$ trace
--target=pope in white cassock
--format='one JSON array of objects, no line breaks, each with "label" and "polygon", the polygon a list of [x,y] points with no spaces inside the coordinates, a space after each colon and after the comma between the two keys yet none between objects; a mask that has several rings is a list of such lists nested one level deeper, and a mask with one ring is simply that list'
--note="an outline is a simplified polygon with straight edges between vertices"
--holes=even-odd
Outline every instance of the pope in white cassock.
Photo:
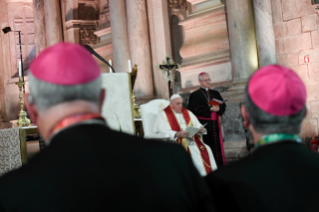
[{"label": "pope in white cassock", "polygon": [[[193,113],[182,107],[182,99],[181,95],[173,94],[170,100],[170,105],[168,106],[159,113],[154,127],[154,132],[161,134],[168,137],[173,140],[185,147],[192,159],[195,166],[201,175],[204,176],[213,171],[217,169],[214,157],[211,150],[209,146],[205,145],[202,141],[201,134],[206,133],[206,130],[201,124]],[[190,133],[184,130],[189,126],[192,126],[200,129],[198,133],[191,138],[187,137]]]}]

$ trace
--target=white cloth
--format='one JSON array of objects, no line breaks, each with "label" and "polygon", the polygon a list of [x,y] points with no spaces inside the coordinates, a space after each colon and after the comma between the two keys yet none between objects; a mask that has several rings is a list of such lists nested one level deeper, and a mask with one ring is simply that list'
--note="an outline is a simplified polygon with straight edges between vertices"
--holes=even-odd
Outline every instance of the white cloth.
[{"label": "white cloth", "polygon": [[22,166],[22,163],[20,151],[20,143],[19,132],[19,128],[14,128],[10,129],[6,129],[0,130],[0,176],[14,169],[16,169]]},{"label": "white cloth", "polygon": [[[156,122],[154,126],[154,133],[160,134],[164,137],[168,137],[172,140],[176,140],[175,135],[178,132],[173,130],[172,129],[169,123],[165,112],[161,111],[158,115]],[[200,153],[200,151],[195,143],[192,139],[187,139],[193,162],[195,166],[201,175],[204,176],[206,175],[205,167],[204,167]],[[182,114],[181,113],[177,113],[173,110],[177,120],[179,123],[182,130],[185,130],[187,126],[184,118]],[[207,149],[213,171],[217,170],[217,166],[212,152],[209,146],[203,143]],[[198,120],[194,114],[190,111],[188,111],[192,122],[193,126],[198,128],[202,127],[201,123]]]}]

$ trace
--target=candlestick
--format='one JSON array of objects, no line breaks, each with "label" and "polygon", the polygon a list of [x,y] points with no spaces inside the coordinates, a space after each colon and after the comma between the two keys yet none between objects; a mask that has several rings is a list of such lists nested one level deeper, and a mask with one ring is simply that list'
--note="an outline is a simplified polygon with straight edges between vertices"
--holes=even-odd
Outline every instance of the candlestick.
[{"label": "candlestick", "polygon": [[21,62],[20,60],[19,62],[19,77],[23,76],[22,75]]},{"label": "candlestick", "polygon": [[27,113],[23,110],[24,104],[22,90],[23,85],[24,87],[25,82],[22,81],[22,77],[20,75],[19,80],[17,83],[14,84],[18,85],[19,89],[19,96],[20,102],[19,100],[20,110],[18,123],[18,127],[25,127],[30,126],[30,121],[27,117]]},{"label": "candlestick", "polygon": [[[109,60],[109,62],[110,66],[112,66],[112,60]],[[110,67],[109,68],[109,72],[112,73],[113,73],[111,67]]]},{"label": "candlestick", "polygon": [[129,73],[133,72],[132,71],[131,65],[131,61],[129,59],[128,61]]}]

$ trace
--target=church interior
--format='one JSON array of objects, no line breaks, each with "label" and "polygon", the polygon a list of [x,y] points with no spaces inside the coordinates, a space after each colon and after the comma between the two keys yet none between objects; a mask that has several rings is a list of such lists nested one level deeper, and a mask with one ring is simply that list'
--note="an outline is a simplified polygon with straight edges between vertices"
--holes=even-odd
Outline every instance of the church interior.
[{"label": "church interior", "polygon": [[[240,109],[244,96],[244,90],[249,78],[258,68],[271,64],[279,64],[289,67],[297,73],[306,85],[308,113],[302,125],[301,137],[305,140],[319,134],[319,4],[312,0],[0,0],[0,17],[1,29],[11,27],[12,32],[0,33],[0,129],[16,128],[20,108],[19,87],[15,84],[19,82],[19,63],[23,65],[22,73],[25,81],[25,92],[28,92],[28,69],[31,62],[46,48],[60,42],[67,42],[90,46],[103,59],[113,66],[115,73],[128,73],[137,66],[137,74],[133,89],[134,108],[156,99],[169,100],[171,94],[179,93],[183,98],[183,104],[187,105],[190,94],[200,87],[197,76],[204,71],[209,74],[211,81],[210,88],[219,91],[223,99],[227,99],[227,108],[221,119],[225,154],[227,163],[248,155],[247,142],[252,137],[244,130]],[[169,64],[175,65],[174,76],[168,83],[168,77],[160,66]],[[100,66],[102,73],[112,74],[113,70],[103,61],[93,56]],[[143,134],[140,116],[133,117],[136,133]],[[32,155],[32,145],[41,148],[29,141],[30,151]]]}]

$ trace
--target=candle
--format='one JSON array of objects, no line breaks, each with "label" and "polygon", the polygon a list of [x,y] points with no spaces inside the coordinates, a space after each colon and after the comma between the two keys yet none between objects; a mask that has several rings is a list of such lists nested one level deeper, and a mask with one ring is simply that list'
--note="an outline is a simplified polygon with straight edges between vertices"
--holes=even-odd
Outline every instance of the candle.
[{"label": "candle", "polygon": [[[112,65],[112,60],[109,60],[109,62],[110,66],[113,66]],[[110,73],[113,73],[111,67],[110,67],[109,68]]]},{"label": "candle", "polygon": [[133,72],[132,71],[131,65],[131,61],[129,59],[128,61],[129,73]]},{"label": "candle", "polygon": [[21,61],[19,61],[19,77],[22,77],[22,72],[21,65]]}]

